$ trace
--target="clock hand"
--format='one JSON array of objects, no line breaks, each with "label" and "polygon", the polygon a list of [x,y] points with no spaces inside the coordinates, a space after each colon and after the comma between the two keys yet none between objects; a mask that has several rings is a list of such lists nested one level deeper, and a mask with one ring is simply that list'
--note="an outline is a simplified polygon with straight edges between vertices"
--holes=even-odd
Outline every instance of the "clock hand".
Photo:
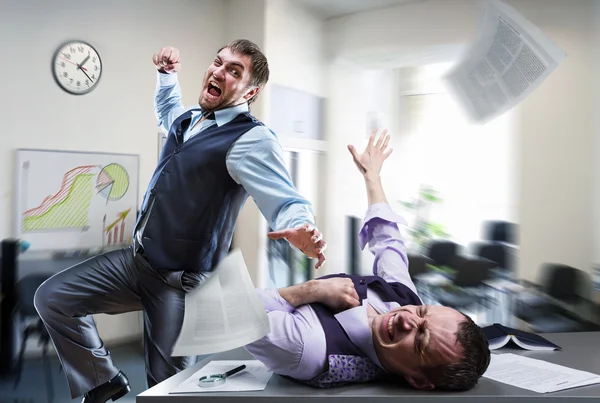
[{"label": "clock hand", "polygon": [[93,81],[90,77],[86,72],[85,70],[86,70],[85,68],[81,68],[81,70],[92,83]]},{"label": "clock hand", "polygon": [[89,55],[79,64],[79,68],[82,69],[84,64],[90,59],[90,55]]},{"label": "clock hand", "polygon": [[86,70],[87,72],[87,69],[83,67],[80,67],[78,64],[67,59],[62,57],[59,57],[62,59],[70,63],[75,65],[79,68],[83,70]]}]

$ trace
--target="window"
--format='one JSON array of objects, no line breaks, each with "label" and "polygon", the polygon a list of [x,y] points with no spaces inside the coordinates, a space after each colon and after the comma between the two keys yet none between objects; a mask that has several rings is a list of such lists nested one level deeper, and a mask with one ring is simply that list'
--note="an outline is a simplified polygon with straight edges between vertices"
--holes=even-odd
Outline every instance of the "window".
[{"label": "window", "polygon": [[434,204],[426,212],[428,220],[441,224],[453,240],[464,245],[480,239],[483,221],[495,219],[515,221],[517,213],[515,193],[516,186],[515,169],[515,131],[513,125],[513,112],[508,112],[484,125],[472,123],[444,84],[443,75],[451,65],[437,64],[411,68],[398,69],[398,80],[400,91],[399,114],[397,124],[400,133],[393,157],[401,162],[401,177],[399,193],[403,201],[415,195],[421,186],[428,186],[435,190],[442,199],[442,203]]}]

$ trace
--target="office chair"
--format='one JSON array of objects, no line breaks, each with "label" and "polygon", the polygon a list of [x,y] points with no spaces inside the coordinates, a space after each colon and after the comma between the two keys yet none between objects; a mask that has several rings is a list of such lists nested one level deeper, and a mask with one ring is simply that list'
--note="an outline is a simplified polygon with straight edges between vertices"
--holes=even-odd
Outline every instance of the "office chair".
[{"label": "office chair", "polygon": [[40,285],[50,277],[53,273],[38,273],[25,276],[16,285],[17,291],[18,313],[24,327],[22,331],[22,340],[19,353],[16,371],[15,390],[20,382],[23,363],[23,358],[28,338],[33,335],[38,335],[38,345],[42,345],[42,363],[44,370],[47,396],[48,402],[53,402],[54,393],[50,363],[47,356],[47,352],[50,341],[50,337],[42,320],[39,316],[34,305],[34,295]]},{"label": "office chair", "polygon": [[583,300],[579,293],[583,288],[586,281],[586,275],[583,271],[567,265],[552,263],[547,263],[542,266],[539,285],[528,282],[523,282],[527,285],[536,290],[536,292],[528,292],[521,295],[517,298],[516,303],[515,315],[520,319],[529,323],[539,318],[552,317],[554,312],[560,307],[552,300],[558,300],[568,305],[575,306]]},{"label": "office chair", "polygon": [[500,242],[514,245],[518,245],[517,236],[517,228],[516,224],[504,221],[485,221],[483,227],[483,239],[488,241],[495,242]]},{"label": "office chair", "polygon": [[490,269],[497,267],[497,264],[487,259],[479,258],[466,258],[462,257],[454,260],[452,268],[456,270],[453,280],[453,287],[449,290],[445,290],[441,292],[438,298],[438,302],[442,304],[459,310],[468,307],[477,303],[489,308],[488,300],[482,288],[483,282],[490,278]]},{"label": "office chair", "polygon": [[425,256],[416,254],[407,254],[408,262],[408,267],[410,276],[414,283],[419,280],[414,276],[421,274],[429,272],[428,264],[433,264],[432,260]]},{"label": "office chair", "polygon": [[456,243],[451,241],[432,241],[429,245],[427,253],[427,257],[432,260],[434,265],[445,266],[451,266],[453,262],[458,256],[461,250],[461,246]]}]

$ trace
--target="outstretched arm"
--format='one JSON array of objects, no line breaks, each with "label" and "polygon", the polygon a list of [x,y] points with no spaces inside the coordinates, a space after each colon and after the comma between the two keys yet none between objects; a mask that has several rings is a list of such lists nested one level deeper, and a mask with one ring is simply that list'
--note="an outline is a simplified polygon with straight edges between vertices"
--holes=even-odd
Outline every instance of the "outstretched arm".
[{"label": "outstretched arm", "polygon": [[373,273],[380,276],[389,282],[400,282],[416,292],[416,288],[409,275],[407,254],[405,245],[403,241],[397,223],[404,224],[404,220],[394,212],[389,205],[381,181],[380,172],[384,162],[389,156],[393,150],[388,147],[390,137],[385,130],[376,140],[377,129],[372,132],[366,150],[360,155],[353,146],[349,144],[348,148],[353,157],[355,164],[363,176],[367,191],[369,205],[362,228],[359,234],[359,243],[363,249],[368,242],[370,251],[376,256],[373,267]]},{"label": "outstretched arm", "polygon": [[153,55],[153,63],[157,70],[157,80],[155,94],[155,112],[159,126],[168,132],[173,121],[185,111],[182,99],[181,89],[178,80],[177,74],[181,67],[180,60],[179,49],[170,46],[161,49]]},{"label": "outstretched arm", "polygon": [[367,191],[368,201],[369,206],[379,203],[387,203],[387,199],[381,181],[380,173],[383,163],[389,156],[394,149],[387,148],[390,137],[385,129],[376,141],[377,128],[371,134],[367,148],[362,154],[358,154],[354,146],[349,145],[348,148],[353,157],[355,163],[358,169],[363,175]]},{"label": "outstretched arm", "polygon": [[283,156],[283,149],[273,134],[262,125],[252,129],[236,141],[232,147],[228,156],[227,165],[230,175],[237,183],[241,184],[252,197],[273,230],[267,235],[272,239],[285,239],[291,244],[309,257],[319,259],[315,265],[316,270],[322,266],[325,260],[324,250],[327,246],[315,224],[312,206],[296,189],[286,168]]}]

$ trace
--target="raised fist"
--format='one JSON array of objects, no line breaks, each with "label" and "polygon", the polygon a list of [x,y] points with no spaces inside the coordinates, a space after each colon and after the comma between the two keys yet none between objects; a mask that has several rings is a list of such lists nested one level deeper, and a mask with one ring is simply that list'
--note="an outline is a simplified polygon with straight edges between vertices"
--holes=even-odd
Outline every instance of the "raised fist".
[{"label": "raised fist", "polygon": [[179,49],[169,46],[162,49],[158,52],[153,55],[153,62],[157,69],[166,73],[177,73],[181,69]]}]

